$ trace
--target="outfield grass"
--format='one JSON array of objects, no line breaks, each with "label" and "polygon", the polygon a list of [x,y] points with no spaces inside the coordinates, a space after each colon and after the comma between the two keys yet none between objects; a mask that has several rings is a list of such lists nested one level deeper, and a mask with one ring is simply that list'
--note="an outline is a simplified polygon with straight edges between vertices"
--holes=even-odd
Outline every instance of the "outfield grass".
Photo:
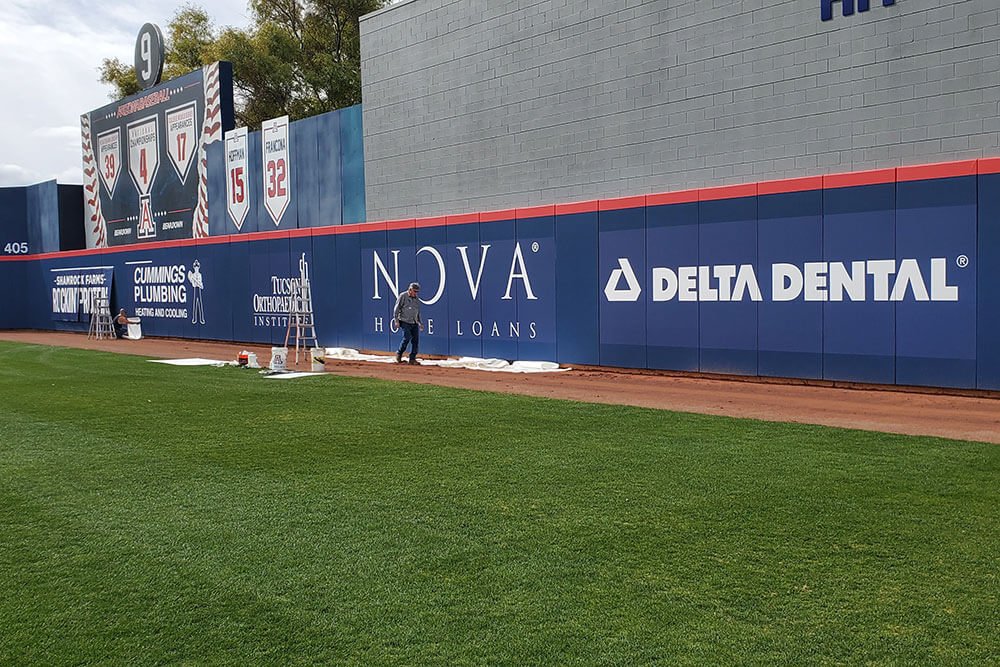
[{"label": "outfield grass", "polygon": [[1000,660],[998,581],[1000,447],[989,445],[508,396],[401,383],[331,377],[269,382],[246,370],[168,367],[125,356],[0,343],[0,663],[377,664],[688,664],[783,663],[984,664]]}]

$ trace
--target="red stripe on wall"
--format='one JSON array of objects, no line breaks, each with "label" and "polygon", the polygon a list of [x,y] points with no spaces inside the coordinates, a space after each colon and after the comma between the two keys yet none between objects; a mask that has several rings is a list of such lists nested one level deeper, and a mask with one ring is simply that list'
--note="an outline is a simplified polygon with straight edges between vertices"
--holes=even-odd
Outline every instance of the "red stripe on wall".
[{"label": "red stripe on wall", "polygon": [[626,197],[598,200],[598,211],[608,211],[642,207],[646,206],[646,195]]},{"label": "red stripe on wall", "polygon": [[647,206],[667,205],[671,204],[692,203],[699,201],[699,190],[695,189],[673,192],[652,194],[646,196],[646,202]]},{"label": "red stripe on wall", "polygon": [[734,185],[699,189],[699,201],[709,201],[745,197],[752,197],[757,195],[757,183],[749,184]]},{"label": "red stripe on wall", "polygon": [[556,215],[561,215],[594,212],[598,211],[598,200],[586,201],[561,204],[555,204],[555,211]]},{"label": "red stripe on wall", "polygon": [[822,189],[823,185],[823,177],[819,176],[814,176],[810,177],[797,178],[763,182],[758,184],[758,195],[782,194]]},{"label": "red stripe on wall", "polygon": [[977,174],[977,160],[972,160],[965,161],[902,167],[896,168],[896,182],[903,182],[967,176],[973,176]]},{"label": "red stripe on wall", "polygon": [[835,188],[894,183],[896,179],[896,168],[885,169],[860,172],[827,175],[823,176],[823,188],[828,189]]}]

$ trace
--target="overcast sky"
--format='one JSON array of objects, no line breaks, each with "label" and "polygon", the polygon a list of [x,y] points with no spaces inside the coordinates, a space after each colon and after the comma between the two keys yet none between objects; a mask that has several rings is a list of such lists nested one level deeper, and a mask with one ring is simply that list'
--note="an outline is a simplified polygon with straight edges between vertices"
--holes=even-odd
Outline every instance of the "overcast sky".
[{"label": "overcast sky", "polygon": [[[82,183],[80,127],[80,116],[86,112],[108,104],[110,88],[98,82],[98,68],[104,57],[116,57],[131,65],[136,34],[146,21],[158,24],[164,30],[182,0],[6,0],[0,19],[0,89],[5,92],[5,101],[0,106],[0,186],[30,184],[56,178],[60,183]],[[246,0],[206,0],[195,3],[206,9],[216,25],[245,27],[249,22]]]}]

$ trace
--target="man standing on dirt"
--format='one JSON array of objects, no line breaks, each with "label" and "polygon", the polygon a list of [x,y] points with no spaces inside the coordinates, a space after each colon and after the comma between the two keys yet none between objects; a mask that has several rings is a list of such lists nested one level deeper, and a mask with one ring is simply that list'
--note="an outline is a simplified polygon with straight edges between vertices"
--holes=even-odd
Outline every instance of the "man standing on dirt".
[{"label": "man standing on dirt", "polygon": [[403,339],[395,357],[398,363],[403,363],[402,356],[408,344],[410,345],[409,364],[414,365],[419,365],[417,358],[419,339],[419,332],[423,329],[420,317],[420,309],[421,303],[418,297],[420,286],[418,282],[412,282],[406,291],[399,295],[394,311],[393,318],[403,333]]}]

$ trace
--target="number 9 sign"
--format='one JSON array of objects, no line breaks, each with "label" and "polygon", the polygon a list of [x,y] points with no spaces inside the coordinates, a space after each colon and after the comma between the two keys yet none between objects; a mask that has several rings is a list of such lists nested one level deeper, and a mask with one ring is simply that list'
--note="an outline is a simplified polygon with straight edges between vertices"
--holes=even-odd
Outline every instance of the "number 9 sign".
[{"label": "number 9 sign", "polygon": [[144,90],[156,85],[160,82],[164,63],[164,41],[159,27],[151,23],[146,23],[141,28],[136,41],[134,56],[134,66],[139,85]]}]

